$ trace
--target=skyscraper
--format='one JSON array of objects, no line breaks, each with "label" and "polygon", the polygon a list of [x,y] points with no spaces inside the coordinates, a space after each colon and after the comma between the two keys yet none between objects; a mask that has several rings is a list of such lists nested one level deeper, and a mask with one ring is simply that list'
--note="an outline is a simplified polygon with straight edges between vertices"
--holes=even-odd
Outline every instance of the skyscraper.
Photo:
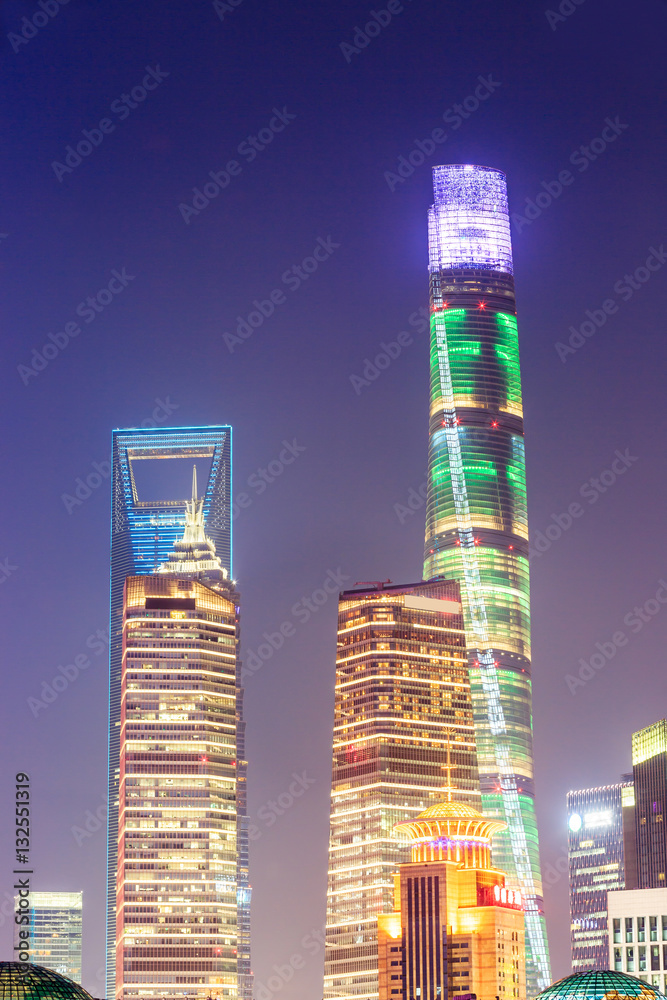
[{"label": "skyscraper", "polygon": [[625,867],[623,801],[632,790],[632,782],[625,781],[616,784],[567,792],[569,881],[572,969],[575,973],[609,968],[607,896],[608,891],[624,889],[625,885]]},{"label": "skyscraper", "polygon": [[331,998],[372,998],[378,995],[377,917],[393,910],[393,876],[399,863],[410,858],[406,840],[394,837],[394,824],[413,818],[441,796],[449,752],[457,800],[466,803],[479,802],[469,683],[458,584],[441,581],[406,586],[378,584],[370,588],[342,592],[339,605],[325,968],[325,996]]},{"label": "skyscraper", "polygon": [[632,756],[635,808],[635,822],[638,888],[667,888],[667,834],[665,828],[667,820],[667,720],[663,719],[632,735]]},{"label": "skyscraper", "polygon": [[[231,427],[124,429],[113,434],[110,677],[108,920],[107,997],[116,997],[116,933],[119,928],[120,967],[126,966],[143,995],[148,995],[156,982],[162,983],[161,996],[178,983],[178,995],[207,995],[206,983],[226,979],[218,988],[223,995],[250,997],[249,948],[247,929],[249,901],[245,799],[246,764],[237,751],[243,743],[242,693],[238,685],[238,597],[231,581]],[[174,931],[196,933],[201,955],[208,949],[198,986],[192,970],[179,972],[168,937]],[[202,499],[183,500],[176,459],[208,465]],[[175,872],[192,872],[193,878],[169,894],[169,881]],[[144,803],[145,816],[138,817],[132,799]],[[200,927],[188,926],[195,906]],[[123,816],[119,858],[119,807]],[[154,940],[142,948],[142,937]]]},{"label": "skyscraper", "polygon": [[473,996],[480,1000],[517,1000],[525,997],[524,919],[520,892],[506,885],[505,874],[494,868],[491,861],[491,837],[505,826],[501,821],[488,819],[471,806],[449,801],[432,805],[413,820],[397,825],[396,831],[408,836],[412,845],[412,861],[401,865],[395,880],[394,912],[378,916],[378,934],[380,977],[379,1000],[449,1000],[457,996]]},{"label": "skyscraper", "polygon": [[[80,984],[82,980],[82,892],[31,892],[29,896],[30,907],[28,911],[29,925],[20,929],[29,930],[28,947],[31,963],[52,970]],[[20,928],[15,923],[15,936]]]},{"label": "skyscraper", "polygon": [[509,218],[505,175],[499,170],[473,165],[447,165],[433,168],[434,202],[429,215],[429,257],[431,320],[431,389],[429,461],[424,578],[458,579],[461,587],[469,662],[483,813],[506,821],[507,828],[494,843],[494,862],[522,892],[525,904],[527,991],[532,996],[551,982],[543,903],[534,798],[531,700],[529,566],[522,403]]}]

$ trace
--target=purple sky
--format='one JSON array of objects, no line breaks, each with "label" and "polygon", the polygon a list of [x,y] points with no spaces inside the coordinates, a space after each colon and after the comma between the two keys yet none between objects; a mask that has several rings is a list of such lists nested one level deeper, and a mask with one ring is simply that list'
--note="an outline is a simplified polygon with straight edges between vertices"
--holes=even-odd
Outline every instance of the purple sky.
[{"label": "purple sky", "polygon": [[[428,343],[418,335],[376,380],[355,392],[351,378],[427,304],[426,210],[431,201],[430,166],[441,162],[479,162],[507,171],[512,212],[520,214],[542,191],[540,215],[513,228],[524,393],[530,517],[534,538],[575,502],[584,512],[533,563],[533,647],[536,778],[544,866],[557,867],[566,845],[564,799],[567,789],[611,782],[630,765],[630,732],[665,716],[665,607],[637,627],[627,615],[653,598],[667,572],[665,545],[665,266],[639,273],[635,289],[625,283],[667,239],[664,192],[665,2],[584,2],[556,21],[543,6],[410,0],[358,53],[345,46],[384,4],[291,5],[244,0],[226,10],[205,0],[145,0],[139,5],[72,0],[36,31],[25,21],[43,10],[36,3],[5,0],[0,7],[3,25],[3,210],[0,228],[3,292],[5,443],[0,598],[5,619],[0,838],[0,907],[13,882],[12,783],[17,769],[31,773],[34,799],[34,888],[85,890],[84,985],[102,996],[106,833],[98,829],[78,845],[72,831],[106,805],[107,657],[86,642],[108,624],[109,480],[76,505],[62,499],[109,457],[111,429],[154,419],[165,424],[232,423],[235,435],[234,491],[252,499],[234,521],[235,572],[243,597],[243,639],[247,654],[288,620],[297,630],[246,685],[251,813],[259,835],[252,845],[254,970],[260,983],[298,952],[307,961],[277,997],[307,1000],[321,996],[322,950],[308,937],[324,920],[336,610],[333,598],[306,621],[301,604],[333,572],[346,588],[359,580],[413,581],[421,575],[423,508],[401,523],[394,509],[424,482],[427,455]],[[545,891],[554,976],[569,971],[567,887],[564,876]],[[28,704],[81,652],[91,665],[35,718]],[[603,668],[572,693],[565,680],[620,630],[628,637]],[[618,307],[582,346],[560,358],[556,348],[608,299]],[[447,136],[402,183],[388,177],[436,128]],[[304,776],[305,793],[276,821],[269,803],[289,788],[295,773]],[[298,454],[261,493],[258,471],[277,459],[287,440]],[[240,344],[232,338],[257,299],[271,315]],[[98,145],[66,171],[58,167],[86,129]],[[226,188],[193,214],[193,189],[209,183],[213,171]],[[481,76],[493,90],[465,120],[454,110],[479,87]],[[38,373],[25,374],[51,335],[59,346]],[[592,485],[627,448],[629,467]],[[321,260],[314,274],[296,270],[317,246]],[[10,920],[0,916],[3,955],[11,951]],[[148,77],[145,100],[122,101]],[[565,169],[573,179],[560,193],[553,183]]]}]

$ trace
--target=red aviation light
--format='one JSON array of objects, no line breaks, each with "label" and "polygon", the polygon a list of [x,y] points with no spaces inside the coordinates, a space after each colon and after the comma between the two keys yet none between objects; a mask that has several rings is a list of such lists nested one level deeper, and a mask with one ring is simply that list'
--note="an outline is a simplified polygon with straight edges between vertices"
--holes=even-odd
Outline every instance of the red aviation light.
[{"label": "red aviation light", "polygon": [[480,301],[478,305],[478,308],[482,309],[482,310],[486,308],[486,303],[481,301]]},{"label": "red aviation light", "polygon": [[493,428],[497,428],[499,425],[497,420],[495,420],[491,422],[491,427]]}]

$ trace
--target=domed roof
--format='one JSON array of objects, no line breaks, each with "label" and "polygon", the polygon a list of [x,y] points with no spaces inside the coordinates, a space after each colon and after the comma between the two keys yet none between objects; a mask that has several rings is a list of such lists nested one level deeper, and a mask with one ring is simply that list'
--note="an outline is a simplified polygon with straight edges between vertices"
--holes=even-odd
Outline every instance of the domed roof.
[{"label": "domed roof", "polygon": [[418,815],[417,819],[421,820],[435,818],[462,818],[479,819],[484,818],[482,814],[473,807],[467,804],[458,802],[442,802],[431,806]]},{"label": "domed roof", "polygon": [[48,969],[36,965],[13,962],[0,962],[0,1000],[92,1000],[91,995],[80,986],[69,979]]},{"label": "domed roof", "polygon": [[446,801],[432,805],[413,819],[404,821],[395,825],[394,830],[398,833],[409,837],[414,843],[434,841],[440,839],[473,840],[489,844],[493,835],[506,827],[506,823],[498,819],[487,817],[470,805],[460,802]]},{"label": "domed roof", "polygon": [[664,996],[658,989],[633,976],[624,973],[607,970],[600,970],[571,975],[556,982],[537,995],[542,1000],[619,1000],[630,997],[640,997],[646,1000],[659,1000]]}]

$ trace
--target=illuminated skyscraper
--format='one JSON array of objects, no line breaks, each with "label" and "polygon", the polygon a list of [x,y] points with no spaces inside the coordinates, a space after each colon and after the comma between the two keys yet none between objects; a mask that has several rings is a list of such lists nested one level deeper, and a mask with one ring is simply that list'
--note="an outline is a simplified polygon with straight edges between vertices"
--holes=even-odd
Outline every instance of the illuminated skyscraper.
[{"label": "illuminated skyscraper", "polygon": [[424,577],[459,580],[461,586],[469,661],[483,813],[504,820],[508,827],[494,842],[494,864],[521,888],[525,906],[527,992],[530,997],[551,982],[542,893],[533,780],[528,543],[522,403],[510,230],[505,175],[500,171],[480,166],[447,165],[433,168],[435,202],[429,213],[429,255],[431,318],[431,391],[429,465]]},{"label": "illuminated skyscraper", "polygon": [[576,973],[607,969],[609,960],[607,893],[611,890],[619,890],[625,888],[625,865],[623,807],[633,793],[632,782],[624,781],[616,784],[567,792],[569,883],[571,930],[572,971]]},{"label": "illuminated skyscraper", "polygon": [[636,886],[642,889],[667,887],[667,720],[663,719],[632,735],[632,758],[635,795],[635,822],[637,873]]},{"label": "illuminated skyscraper", "polygon": [[506,885],[506,875],[491,865],[491,837],[505,826],[499,820],[489,820],[471,806],[449,801],[431,806],[413,820],[397,825],[396,831],[408,836],[412,844],[412,861],[401,865],[395,880],[394,912],[378,916],[379,1000],[445,1000],[465,996],[483,1000],[518,1000],[525,995],[524,919],[520,891]]},{"label": "illuminated skyscraper", "polygon": [[30,908],[27,912],[29,919],[27,927],[15,926],[15,943],[18,943],[17,932],[21,929],[29,931],[28,946],[31,963],[51,970],[80,984],[82,979],[82,892],[29,892]]},{"label": "illuminated skyscraper", "polygon": [[394,824],[414,818],[433,802],[441,799],[449,752],[457,802],[479,803],[470,691],[458,584],[439,581],[405,586],[380,586],[341,593],[339,605],[325,968],[325,996],[329,998],[374,998],[378,996],[377,915],[393,912],[393,876],[399,864],[411,855],[406,837],[396,839]]},{"label": "illuminated skyscraper", "polygon": [[[120,430],[114,433],[110,647],[109,896],[107,996],[206,997],[211,991],[245,1000],[251,996],[248,923],[249,904],[247,827],[243,741],[242,693],[238,685],[238,596],[231,580],[230,487],[230,427]],[[203,496],[187,502],[144,475],[148,461],[160,460],[156,471],[171,472],[169,459],[208,462],[209,468]]]}]

